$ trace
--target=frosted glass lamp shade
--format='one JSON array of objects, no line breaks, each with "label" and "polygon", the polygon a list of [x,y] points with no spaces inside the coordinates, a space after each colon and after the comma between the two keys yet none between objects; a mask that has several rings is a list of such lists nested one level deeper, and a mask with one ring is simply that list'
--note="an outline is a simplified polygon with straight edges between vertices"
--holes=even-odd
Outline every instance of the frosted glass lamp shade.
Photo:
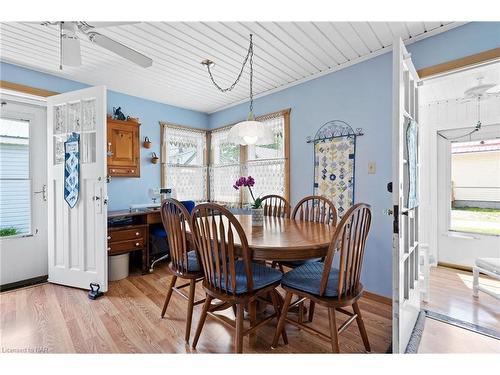
[{"label": "frosted glass lamp shade", "polygon": [[232,143],[243,145],[265,145],[270,144],[274,142],[274,136],[271,130],[262,123],[254,120],[247,120],[236,124],[230,130],[228,137],[228,141]]}]

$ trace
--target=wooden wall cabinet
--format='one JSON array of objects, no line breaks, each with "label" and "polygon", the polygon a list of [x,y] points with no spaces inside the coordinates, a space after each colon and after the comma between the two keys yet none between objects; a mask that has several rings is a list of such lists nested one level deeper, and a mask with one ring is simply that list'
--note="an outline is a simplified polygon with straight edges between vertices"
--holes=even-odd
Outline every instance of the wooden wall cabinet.
[{"label": "wooden wall cabinet", "polygon": [[140,123],[135,121],[124,121],[107,118],[107,159],[108,175],[114,177],[140,177],[140,150],[139,129]]}]

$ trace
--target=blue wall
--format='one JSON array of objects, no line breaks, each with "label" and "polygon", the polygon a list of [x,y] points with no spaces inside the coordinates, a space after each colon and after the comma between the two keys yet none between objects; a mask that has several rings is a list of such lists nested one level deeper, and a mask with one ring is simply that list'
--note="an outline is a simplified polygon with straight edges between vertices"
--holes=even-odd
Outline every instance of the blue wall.
[{"label": "blue wall", "polygon": [[[150,149],[141,148],[141,178],[113,178],[108,186],[109,210],[127,209],[130,203],[145,203],[151,200],[148,195],[148,188],[160,186],[160,164],[153,164],[149,162],[152,151],[160,155],[160,132],[159,121],[167,121],[199,128],[206,128],[208,123],[208,117],[205,113],[193,111],[108,90],[107,95],[107,112],[112,114],[112,108],[120,106],[126,115],[137,117],[141,120],[140,133],[141,142],[147,135],[153,143]],[[1,80],[8,81],[57,92],[65,92],[84,88],[90,86],[82,83],[31,70],[7,63],[1,62],[0,69]]]},{"label": "blue wall", "polygon": [[[392,145],[392,55],[388,53],[330,74],[257,99],[254,106],[257,114],[263,114],[291,107],[291,199],[294,204],[302,197],[313,193],[313,146],[306,143],[306,136],[313,136],[317,129],[326,122],[335,119],[345,120],[354,128],[362,127],[365,135],[358,139],[356,154],[355,198],[357,202],[366,202],[372,205],[373,223],[366,251],[363,282],[368,290],[387,296],[392,295],[392,218],[384,215],[383,210],[392,206],[391,196],[386,190],[386,183],[391,181]],[[500,23],[471,23],[407,46],[417,69],[448,61],[500,46]],[[238,121],[246,117],[249,104],[243,104],[209,115],[209,128],[215,128]],[[368,161],[376,161],[376,174],[367,174]]]}]

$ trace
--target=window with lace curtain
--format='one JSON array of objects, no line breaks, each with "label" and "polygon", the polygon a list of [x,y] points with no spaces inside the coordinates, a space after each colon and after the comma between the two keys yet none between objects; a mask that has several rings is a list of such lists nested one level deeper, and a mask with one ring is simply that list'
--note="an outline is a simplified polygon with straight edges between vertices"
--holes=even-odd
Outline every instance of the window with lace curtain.
[{"label": "window with lace curtain", "polygon": [[230,126],[215,130],[211,132],[211,145],[209,174],[210,186],[210,197],[212,201],[232,206],[243,206],[250,203],[251,198],[245,190],[236,191],[233,187],[234,181],[240,176],[246,176],[250,175],[255,178],[254,192],[261,196],[269,194],[277,194],[289,199],[289,109],[275,113],[258,117],[257,120],[270,127],[274,135],[274,143],[267,145],[240,146],[226,142]]},{"label": "window with lace curtain", "polygon": [[162,187],[171,187],[175,189],[175,195],[178,200],[184,200],[205,201],[208,199],[207,194],[207,180],[206,131],[164,123],[161,123],[161,139]]}]

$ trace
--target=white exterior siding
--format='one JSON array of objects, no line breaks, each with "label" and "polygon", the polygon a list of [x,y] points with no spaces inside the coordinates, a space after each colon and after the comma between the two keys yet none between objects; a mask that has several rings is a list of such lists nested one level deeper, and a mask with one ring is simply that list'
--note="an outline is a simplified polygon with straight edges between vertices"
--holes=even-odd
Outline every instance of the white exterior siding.
[{"label": "white exterior siding", "polygon": [[452,155],[452,167],[453,199],[463,201],[473,201],[500,202],[500,151],[493,151],[489,152],[478,152],[458,153]]}]

